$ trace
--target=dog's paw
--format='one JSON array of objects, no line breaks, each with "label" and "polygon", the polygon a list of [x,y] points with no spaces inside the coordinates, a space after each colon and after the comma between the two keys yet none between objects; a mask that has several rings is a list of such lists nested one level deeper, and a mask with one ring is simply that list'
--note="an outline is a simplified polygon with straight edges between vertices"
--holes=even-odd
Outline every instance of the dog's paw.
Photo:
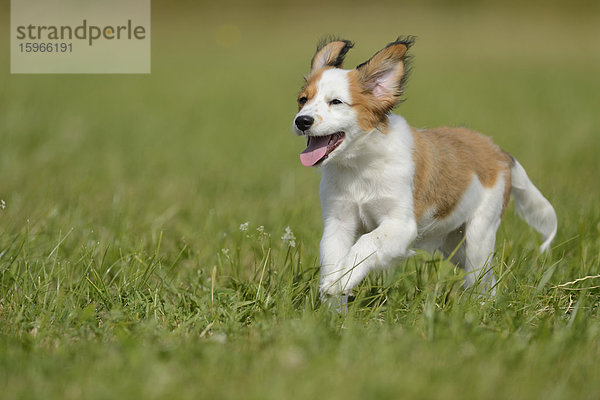
[{"label": "dog's paw", "polygon": [[342,288],[339,276],[335,275],[335,276],[322,277],[320,285],[320,292],[322,299],[325,296],[333,296],[333,297],[341,295],[342,291]]},{"label": "dog's paw", "polygon": [[321,303],[325,305],[334,311],[340,314],[348,314],[348,302],[350,302],[355,298],[350,294],[346,293],[342,293],[338,295],[321,295]]},{"label": "dog's paw", "polygon": [[345,278],[344,270],[340,263],[333,271],[326,274],[321,274],[320,291],[321,295],[337,296],[345,292],[347,288],[343,287],[347,284],[347,280]]},{"label": "dog's paw", "polygon": [[320,293],[321,303],[328,306],[331,309],[340,314],[346,314],[348,310],[348,299],[352,296],[351,291],[344,290],[342,286],[341,277],[339,274],[332,274],[329,276],[323,276],[320,285]]}]

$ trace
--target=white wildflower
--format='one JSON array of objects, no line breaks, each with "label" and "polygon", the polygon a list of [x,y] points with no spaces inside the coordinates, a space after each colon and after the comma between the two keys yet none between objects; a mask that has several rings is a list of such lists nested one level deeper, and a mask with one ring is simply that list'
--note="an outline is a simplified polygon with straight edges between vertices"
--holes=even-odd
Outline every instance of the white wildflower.
[{"label": "white wildflower", "polygon": [[289,226],[288,225],[285,229],[284,235],[280,238],[287,244],[288,247],[295,247],[296,241],[295,243],[295,239],[296,239],[294,234],[291,230]]},{"label": "white wildflower", "polygon": [[249,223],[247,220],[247,222],[240,224],[239,229],[242,232],[244,232],[248,230],[248,227]]},{"label": "white wildflower", "polygon": [[6,208],[6,204],[4,200],[0,200],[0,209],[4,209]]},{"label": "white wildflower", "polygon": [[221,251],[226,257],[228,257],[230,253],[230,249],[228,248],[222,248]]},{"label": "white wildflower", "polygon": [[271,236],[269,233],[265,232],[265,227],[262,225],[256,228],[256,238],[261,241],[267,240]]}]

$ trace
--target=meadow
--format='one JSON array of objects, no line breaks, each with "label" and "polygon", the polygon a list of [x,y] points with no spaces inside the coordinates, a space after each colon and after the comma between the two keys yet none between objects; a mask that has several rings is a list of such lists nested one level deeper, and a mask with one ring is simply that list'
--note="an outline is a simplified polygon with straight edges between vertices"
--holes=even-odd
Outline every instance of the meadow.
[{"label": "meadow", "polygon": [[[266,1],[255,7],[242,3],[231,7],[184,2],[176,6],[152,4],[152,73],[148,75],[10,75],[8,33],[0,39],[0,349],[0,399],[228,398],[245,399],[414,399],[596,399],[600,397],[600,213],[599,194],[600,110],[600,11],[590,2],[562,8],[557,3],[507,4],[497,7],[464,1],[451,6],[443,2],[408,7],[395,3],[318,4],[285,6]],[[486,134],[520,161],[533,181],[555,207],[559,218],[559,232],[549,254],[538,254],[539,236],[515,215],[511,204],[499,230],[494,261],[499,282],[496,299],[484,302],[462,287],[463,273],[438,256],[420,254],[382,273],[372,273],[356,290],[347,314],[338,314],[321,305],[318,296],[318,245],[322,228],[318,194],[319,170],[301,167],[298,156],[306,144],[290,132],[297,93],[319,37],[333,33],[357,42],[346,59],[347,68],[357,65],[399,35],[416,34],[413,69],[403,104],[396,110],[414,126],[465,125]],[[2,26],[10,24],[7,4],[0,11]]]}]

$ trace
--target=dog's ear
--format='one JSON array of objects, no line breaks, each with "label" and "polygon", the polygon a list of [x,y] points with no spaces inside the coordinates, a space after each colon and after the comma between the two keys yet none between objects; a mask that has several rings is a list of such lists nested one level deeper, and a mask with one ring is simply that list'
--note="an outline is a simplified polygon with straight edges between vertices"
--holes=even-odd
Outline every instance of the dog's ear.
[{"label": "dog's ear", "polygon": [[317,50],[311,61],[311,73],[323,67],[330,67],[341,68],[345,56],[349,49],[351,49],[354,45],[351,41],[339,39],[328,39],[321,41],[317,47]]},{"label": "dog's ear", "polygon": [[407,52],[414,42],[414,37],[399,38],[385,47],[368,60],[356,67],[359,82],[364,92],[370,93],[385,104],[386,109],[391,110],[397,103],[403,92],[409,69]]}]

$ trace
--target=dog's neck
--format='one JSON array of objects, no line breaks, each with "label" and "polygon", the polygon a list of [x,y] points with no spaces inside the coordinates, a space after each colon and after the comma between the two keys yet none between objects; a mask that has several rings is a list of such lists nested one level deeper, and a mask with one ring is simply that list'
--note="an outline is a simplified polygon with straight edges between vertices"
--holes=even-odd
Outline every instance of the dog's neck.
[{"label": "dog's neck", "polygon": [[379,127],[368,131],[358,130],[352,134],[357,138],[352,142],[352,147],[347,149],[344,153],[339,155],[329,163],[322,167],[324,172],[329,169],[334,170],[345,169],[358,170],[375,167],[382,162],[389,162],[398,156],[394,152],[395,146],[390,146],[391,143],[402,139],[406,133],[410,133],[410,128],[406,121],[403,117],[393,114],[389,114],[386,118],[384,129]]}]

